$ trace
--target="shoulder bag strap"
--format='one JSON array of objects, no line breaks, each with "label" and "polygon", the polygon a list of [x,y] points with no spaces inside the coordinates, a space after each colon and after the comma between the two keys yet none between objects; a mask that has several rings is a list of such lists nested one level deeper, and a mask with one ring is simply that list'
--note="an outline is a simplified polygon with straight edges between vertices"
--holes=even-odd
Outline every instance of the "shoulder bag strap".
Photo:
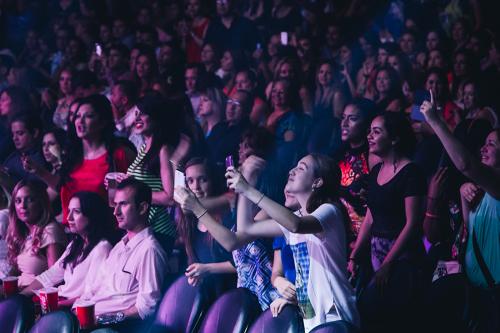
[{"label": "shoulder bag strap", "polygon": [[472,240],[474,253],[478,262],[480,268],[484,276],[489,287],[490,288],[494,288],[495,284],[495,282],[492,275],[487,266],[484,260],[478,245],[475,233],[474,228],[472,228]]}]

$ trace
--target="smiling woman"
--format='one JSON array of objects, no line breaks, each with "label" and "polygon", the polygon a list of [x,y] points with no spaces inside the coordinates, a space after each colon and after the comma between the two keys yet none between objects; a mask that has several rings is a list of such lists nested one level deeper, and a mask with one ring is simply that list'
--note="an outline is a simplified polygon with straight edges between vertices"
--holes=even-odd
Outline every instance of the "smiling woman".
[{"label": "smiling woman", "polygon": [[[235,250],[261,237],[272,237],[284,235],[293,252],[297,275],[295,284],[297,292],[297,300],[307,333],[317,325],[327,322],[342,320],[358,325],[359,321],[353,290],[347,279],[346,262],[347,217],[342,206],[338,200],[338,191],[340,179],[340,171],[331,159],[325,156],[313,154],[304,157],[290,172],[286,188],[289,193],[295,196],[300,208],[294,213],[272,200],[250,185],[242,174],[233,167],[229,167],[227,171],[228,187],[239,193],[237,216],[237,231],[233,232],[215,221],[192,192],[182,188],[176,189],[176,197],[184,210],[191,211],[218,242],[227,250]],[[254,222],[253,204],[266,212],[270,219]],[[247,175],[247,179],[251,179],[253,175]],[[243,168],[244,174],[249,171]],[[262,283],[262,279],[255,282]]]}]

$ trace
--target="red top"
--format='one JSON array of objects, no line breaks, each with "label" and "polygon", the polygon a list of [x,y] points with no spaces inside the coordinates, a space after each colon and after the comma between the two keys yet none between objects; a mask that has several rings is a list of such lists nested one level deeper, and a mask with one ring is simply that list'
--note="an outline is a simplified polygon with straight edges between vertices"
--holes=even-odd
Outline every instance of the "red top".
[{"label": "red top", "polygon": [[[197,63],[201,61],[201,51],[202,47],[197,44],[191,36],[188,36],[186,40],[186,51],[187,61],[190,63]],[[192,25],[192,31],[196,36],[198,38],[203,40],[206,30],[208,29],[209,21],[206,17],[200,24],[196,26]]]},{"label": "red top", "polygon": [[[104,178],[107,173],[110,172],[110,168],[106,152],[100,156],[94,159],[86,159],[70,173],[71,180],[62,185],[60,192],[63,215],[63,224],[67,225],[68,205],[71,198],[76,192],[85,191],[95,192],[102,196],[107,202],[107,192],[104,186]],[[128,167],[131,162],[127,159],[124,147],[120,147],[115,150],[113,158],[115,163],[115,169],[113,171],[126,173]]]}]

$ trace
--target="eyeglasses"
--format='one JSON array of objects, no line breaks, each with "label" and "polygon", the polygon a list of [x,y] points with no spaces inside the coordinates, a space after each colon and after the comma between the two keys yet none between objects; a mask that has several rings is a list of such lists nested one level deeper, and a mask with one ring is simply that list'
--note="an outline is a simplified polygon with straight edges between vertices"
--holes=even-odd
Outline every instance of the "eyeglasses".
[{"label": "eyeglasses", "polygon": [[239,101],[232,99],[228,99],[227,101],[227,105],[228,104],[230,105],[241,106],[241,103]]}]

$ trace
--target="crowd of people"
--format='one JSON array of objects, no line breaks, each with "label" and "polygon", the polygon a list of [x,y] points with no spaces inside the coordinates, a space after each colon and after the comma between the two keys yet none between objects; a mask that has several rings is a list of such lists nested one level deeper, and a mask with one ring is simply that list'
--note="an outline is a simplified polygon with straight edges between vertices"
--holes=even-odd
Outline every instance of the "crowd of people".
[{"label": "crowd of people", "polygon": [[208,290],[210,303],[234,287],[250,289],[262,311],[269,309],[276,318],[285,306],[293,306],[302,318],[305,333],[321,324],[341,320],[366,332],[498,332],[500,328],[500,93],[500,39],[490,2],[477,0],[416,1],[264,0],[166,0],[132,1],[53,0],[49,1],[8,0],[0,2],[0,279],[17,275],[21,294],[31,297],[41,288],[58,287],[60,307],[70,309],[83,300],[95,303],[95,315],[113,319],[115,330],[122,332],[142,331],[159,306],[171,275],[183,275],[191,286]]}]

